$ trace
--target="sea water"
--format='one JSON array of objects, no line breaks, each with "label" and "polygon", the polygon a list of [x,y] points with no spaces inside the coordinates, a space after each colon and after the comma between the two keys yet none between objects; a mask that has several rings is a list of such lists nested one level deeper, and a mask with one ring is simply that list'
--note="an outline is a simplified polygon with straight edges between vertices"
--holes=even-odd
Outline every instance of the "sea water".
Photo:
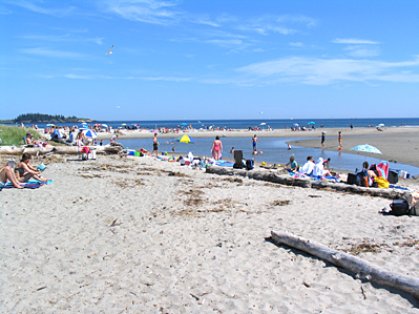
[{"label": "sea water", "polygon": [[[367,161],[371,164],[375,164],[380,163],[381,159],[354,154],[325,150],[326,149],[299,147],[293,146],[291,150],[288,150],[287,142],[302,139],[290,138],[264,137],[259,138],[257,144],[258,154],[252,155],[253,151],[251,137],[222,137],[223,149],[223,159],[233,160],[233,156],[230,152],[232,148],[242,150],[245,159],[253,159],[257,162],[262,162],[284,164],[288,162],[291,155],[294,155],[297,161],[301,166],[305,161],[307,156],[312,156],[317,160],[320,156],[324,159],[331,158],[330,168],[352,171],[357,168],[361,170],[363,161]],[[211,148],[214,137],[202,138],[192,138],[193,142],[189,144],[179,143],[175,137],[173,138],[159,138],[159,152],[173,152],[186,155],[189,151],[198,156],[211,156]],[[118,141],[127,148],[134,149],[144,148],[152,152],[152,138],[148,139],[119,139]],[[406,171],[412,175],[419,175],[419,168],[412,166],[399,163],[390,163],[390,168]]]},{"label": "sea water", "polygon": [[[133,125],[138,125],[145,129],[174,128],[183,128],[190,125],[196,129],[220,128],[231,129],[245,129],[258,127],[262,129],[272,128],[273,129],[285,129],[290,128],[297,124],[301,127],[311,127],[313,126],[317,128],[321,127],[330,128],[347,128],[351,126],[356,127],[374,127],[383,123],[386,127],[401,126],[419,126],[419,118],[376,118],[354,119],[350,118],[348,119],[257,119],[235,120],[157,120],[151,121],[131,120],[109,121],[95,121],[88,124],[91,125],[97,123],[104,123],[111,127],[115,128]],[[74,123],[57,123],[57,125],[68,126],[74,125]],[[37,123],[38,127],[42,128],[46,127],[46,123]],[[79,122],[77,125],[82,126]]]}]

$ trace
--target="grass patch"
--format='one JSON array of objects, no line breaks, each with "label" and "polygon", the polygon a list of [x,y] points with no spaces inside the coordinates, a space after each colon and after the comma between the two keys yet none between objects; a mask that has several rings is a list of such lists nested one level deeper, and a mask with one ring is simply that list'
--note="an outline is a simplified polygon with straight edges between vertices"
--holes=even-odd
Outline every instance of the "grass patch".
[{"label": "grass patch", "polygon": [[0,145],[23,145],[23,137],[25,137],[27,132],[31,133],[34,139],[38,139],[41,137],[40,136],[37,131],[33,130],[34,129],[25,128],[10,126],[0,126]]}]

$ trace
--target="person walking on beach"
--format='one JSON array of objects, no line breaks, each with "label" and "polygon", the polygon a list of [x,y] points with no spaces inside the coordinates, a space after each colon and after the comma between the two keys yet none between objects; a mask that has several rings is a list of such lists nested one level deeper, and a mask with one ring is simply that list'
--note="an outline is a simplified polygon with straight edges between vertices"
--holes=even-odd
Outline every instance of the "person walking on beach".
[{"label": "person walking on beach", "polygon": [[321,146],[324,147],[325,137],[325,133],[326,132],[322,131],[321,136]]},{"label": "person walking on beach", "polygon": [[340,130],[338,133],[338,150],[342,150],[343,146],[342,141],[342,134]]},{"label": "person walking on beach", "polygon": [[257,141],[257,136],[255,133],[253,137],[252,138],[253,156],[254,155],[258,154],[257,153],[257,149],[256,147]]},{"label": "person walking on beach", "polygon": [[214,142],[213,142],[211,150],[212,156],[215,160],[217,160],[221,159],[223,147],[222,143],[219,136],[216,136]]}]

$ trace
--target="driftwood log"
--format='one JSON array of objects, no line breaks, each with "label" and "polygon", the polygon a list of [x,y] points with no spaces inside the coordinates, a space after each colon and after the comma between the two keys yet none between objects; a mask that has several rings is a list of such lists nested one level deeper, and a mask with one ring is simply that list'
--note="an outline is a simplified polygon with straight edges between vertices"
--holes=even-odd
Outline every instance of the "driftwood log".
[{"label": "driftwood log", "polygon": [[362,274],[367,279],[371,281],[385,286],[394,288],[409,293],[419,300],[419,278],[414,278],[387,271],[359,258],[347,253],[335,250],[313,241],[301,238],[289,233],[272,231],[271,236],[274,243],[281,245],[285,244],[290,247],[303,251],[319,258],[332,264],[350,271],[356,274]]},{"label": "driftwood log", "polygon": [[266,181],[285,185],[302,187],[307,188],[311,187],[311,179],[297,179],[293,178],[288,175],[282,175],[274,172],[253,170],[248,171],[243,169],[237,169],[222,167],[213,166],[206,169],[206,172],[209,173],[221,175],[227,175],[234,176],[234,175],[246,177],[252,179]]},{"label": "driftwood log", "polygon": [[287,174],[283,174],[267,170],[248,170],[214,166],[206,168],[207,173],[222,175],[237,176],[247,177],[252,179],[265,181],[290,186],[294,186],[307,188],[326,189],[347,192],[391,199],[400,198],[404,198],[412,192],[406,191],[394,189],[368,188],[342,183],[336,183],[324,181],[312,181],[311,179],[295,178],[292,177]]},{"label": "driftwood log", "polygon": [[[75,155],[80,153],[80,149],[76,146],[55,146],[51,148],[26,147],[25,147],[5,146],[0,147],[0,154],[13,155],[20,155],[24,153],[28,153],[32,155],[44,155],[53,153],[56,154]],[[95,149],[97,154],[117,154],[123,149],[119,146],[88,146],[92,149]]]}]

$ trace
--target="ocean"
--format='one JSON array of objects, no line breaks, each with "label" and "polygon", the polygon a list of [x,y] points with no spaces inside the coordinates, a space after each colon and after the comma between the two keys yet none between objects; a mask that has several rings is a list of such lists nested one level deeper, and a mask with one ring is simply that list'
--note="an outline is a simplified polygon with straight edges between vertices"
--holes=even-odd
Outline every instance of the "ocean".
[{"label": "ocean", "polygon": [[[257,119],[235,120],[157,120],[153,121],[131,120],[105,121],[96,121],[90,124],[99,123],[104,123],[115,128],[121,127],[123,123],[128,126],[133,125],[138,125],[145,129],[172,128],[185,127],[191,125],[196,129],[214,127],[212,128],[245,129],[257,127],[264,129],[270,127],[273,129],[285,129],[290,128],[297,124],[302,127],[307,127],[346,128],[352,125],[355,127],[374,127],[383,123],[386,127],[415,126],[419,126],[419,118],[368,118],[366,119]],[[70,126],[75,123],[60,123],[57,125]],[[38,127],[42,128],[46,127],[46,123],[39,123]]]}]

